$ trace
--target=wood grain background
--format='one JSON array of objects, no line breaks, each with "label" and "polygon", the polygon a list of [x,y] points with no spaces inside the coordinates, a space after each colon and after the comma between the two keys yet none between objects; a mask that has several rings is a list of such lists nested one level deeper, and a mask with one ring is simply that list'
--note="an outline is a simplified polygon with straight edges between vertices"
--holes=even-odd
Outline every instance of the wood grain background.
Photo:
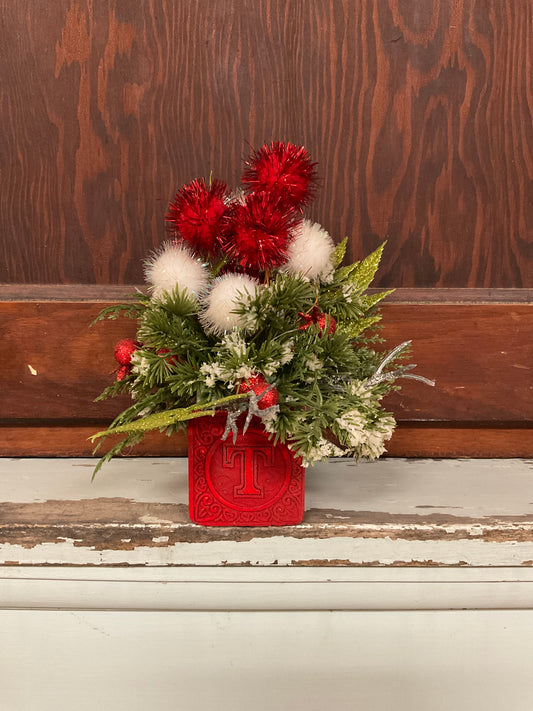
[{"label": "wood grain background", "polygon": [[[386,239],[388,243],[375,287],[400,287],[400,296],[385,306],[386,335],[391,344],[412,338],[419,371],[438,380],[434,391],[412,382],[390,404],[401,424],[391,444],[393,455],[525,456],[532,453],[533,233],[533,0],[151,0],[147,2],[113,0],[0,0],[1,137],[0,141],[0,456],[88,454],[86,433],[118,411],[120,403],[91,404],[113,370],[112,346],[133,324],[107,324],[89,333],[85,327],[104,302],[120,298],[124,286],[142,283],[142,259],[165,238],[163,218],[168,201],[181,184],[211,173],[235,186],[250,146],[277,139],[305,144],[320,167],[321,189],[308,215],[325,226],[336,240],[348,234],[350,257],[358,260]],[[150,440],[143,451],[169,453],[185,444]]]},{"label": "wood grain background", "polygon": [[12,283],[68,283],[117,284],[141,282],[141,259],[164,238],[163,216],[167,202],[180,184],[211,172],[233,184],[240,180],[241,160],[252,146],[277,138],[305,144],[318,163],[323,187],[309,214],[324,225],[336,239],[349,234],[353,259],[389,240],[377,285],[409,287],[533,287],[531,248],[533,229],[533,93],[531,67],[533,4],[530,0],[352,0],[154,0],[145,3],[126,0],[2,0],[1,46],[2,110],[0,200],[0,281]]}]

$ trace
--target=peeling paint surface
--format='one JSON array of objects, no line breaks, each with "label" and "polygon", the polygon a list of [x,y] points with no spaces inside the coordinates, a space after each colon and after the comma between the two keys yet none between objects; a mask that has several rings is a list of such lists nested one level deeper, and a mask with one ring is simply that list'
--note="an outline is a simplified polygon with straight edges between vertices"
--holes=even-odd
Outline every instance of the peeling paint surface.
[{"label": "peeling paint surface", "polygon": [[529,566],[533,565],[533,470],[530,460],[382,460],[365,466],[338,459],[308,471],[306,514],[302,525],[283,527],[203,527],[191,523],[188,515],[186,459],[126,459],[113,462],[106,476],[89,485],[93,460],[0,460],[0,564],[9,565],[244,566]]}]

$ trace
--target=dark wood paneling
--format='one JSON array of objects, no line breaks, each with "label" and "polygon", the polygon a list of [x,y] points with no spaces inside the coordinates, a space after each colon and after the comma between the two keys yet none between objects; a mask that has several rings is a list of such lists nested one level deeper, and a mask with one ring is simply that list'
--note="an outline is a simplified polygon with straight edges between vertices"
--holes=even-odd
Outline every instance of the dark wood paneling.
[{"label": "dark wood paneling", "polygon": [[197,176],[213,174],[234,184],[239,178],[241,157],[265,140],[282,139],[305,144],[319,164],[323,189],[310,214],[338,238],[350,234],[352,258],[363,256],[385,238],[389,241],[377,285],[412,287],[533,287],[533,270],[528,255],[533,227],[533,128],[530,116],[532,2],[461,0],[406,2],[402,0],[202,0],[154,0],[150,3],[121,0],[2,0],[0,69],[2,76],[2,131],[0,137],[0,282],[133,284],[141,280],[141,259],[162,240],[164,207],[177,186]]},{"label": "dark wood paneling", "polygon": [[[400,423],[388,444],[386,456],[401,457],[533,457],[533,429],[517,427],[456,427],[438,423],[420,426],[415,423]],[[104,426],[104,422],[91,425],[48,426],[44,425],[18,426],[0,425],[0,457],[61,457],[92,456],[93,447],[88,438]],[[170,437],[157,433],[149,433],[139,445],[126,451],[123,456],[187,456],[187,436],[181,433]],[[105,452],[116,440],[110,438],[102,446],[101,453]]]},{"label": "dark wood paneling", "polygon": [[[403,381],[402,394],[391,396],[387,403],[401,421],[494,422],[512,423],[533,421],[533,388],[531,364],[531,345],[533,341],[533,306],[521,304],[410,304],[390,303],[383,306],[384,337],[388,348],[408,339],[413,339],[412,361],[418,364],[417,372],[437,380],[435,389],[407,379]],[[93,403],[94,397],[112,380],[116,364],[113,357],[113,345],[123,337],[133,336],[136,324],[126,319],[103,322],[90,329],[89,324],[105,304],[100,302],[0,302],[0,355],[2,366],[0,373],[0,419],[12,421],[45,420],[99,420],[110,418],[126,405],[127,399]]]}]

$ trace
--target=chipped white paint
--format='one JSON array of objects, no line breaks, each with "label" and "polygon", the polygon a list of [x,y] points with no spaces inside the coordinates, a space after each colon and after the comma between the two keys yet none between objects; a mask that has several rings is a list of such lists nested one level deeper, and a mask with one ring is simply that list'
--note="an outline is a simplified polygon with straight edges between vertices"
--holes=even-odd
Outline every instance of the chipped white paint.
[{"label": "chipped white paint", "polygon": [[[135,522],[118,523],[112,520],[85,524],[98,540],[99,531],[118,531],[118,540],[127,545],[99,550],[85,543],[81,533],[73,540],[68,535],[73,525],[53,522],[53,538],[27,548],[15,540],[0,544],[0,562],[27,565],[126,565],[159,566],[189,565],[210,566],[239,565],[324,565],[328,560],[339,565],[376,566],[417,565],[468,566],[533,566],[533,469],[531,461],[509,460],[386,460],[358,465],[348,460],[335,460],[307,471],[306,509],[315,511],[314,523],[304,523],[294,529],[273,529],[267,537],[254,537],[252,528],[240,541],[235,535],[213,536],[201,542],[190,542],[197,527],[186,521],[178,523],[164,515],[144,514]],[[187,460],[169,459],[119,459],[110,463],[92,485],[89,478],[95,460],[0,460],[0,501],[21,503],[66,502],[58,509],[67,510],[71,501],[87,501],[88,516],[92,499],[187,505]],[[146,532],[152,543],[131,544],[141,532]],[[305,537],[307,531],[316,531],[316,536]],[[371,514],[381,514],[379,522]]]},{"label": "chipped white paint", "polygon": [[32,376],[36,376],[37,374],[37,370],[35,370],[29,363],[28,366],[27,366]]},{"label": "chipped white paint", "polygon": [[[307,476],[308,522],[292,529],[274,529],[265,537],[210,534],[201,542],[185,542],[199,528],[172,513],[187,501],[186,460],[123,460],[115,461],[90,485],[92,460],[0,460],[0,532],[4,500],[56,512],[57,520],[47,520],[53,539],[25,548],[12,528],[0,554],[0,660],[3,709],[63,708],[141,711],[147,708],[234,711],[274,709],[408,711],[422,707],[437,711],[472,709],[529,711],[533,706],[531,660],[533,653],[533,473],[530,461],[422,461],[388,460],[357,466],[344,461],[316,467]],[[102,501],[114,500],[144,514],[130,523],[121,518],[91,522],[91,507],[103,514]],[[79,500],[87,523],[72,532],[60,516]],[[88,529],[94,541],[117,540],[127,549],[97,550],[83,542]],[[296,538],[296,532],[333,532],[333,537]]]},{"label": "chipped white paint", "polygon": [[75,545],[74,541],[65,540],[60,543],[43,543],[31,549],[16,545],[0,547],[2,562],[16,562],[21,565],[132,565],[155,566],[188,565],[210,566],[217,565],[288,566],[312,561],[317,565],[325,565],[336,560],[340,564],[369,566],[382,565],[388,566],[417,564],[456,566],[512,566],[533,565],[533,543],[512,541],[495,543],[476,540],[436,541],[397,540],[389,538],[357,538],[300,539],[274,535],[268,538],[240,542],[232,541],[212,541],[208,543],[180,543],[168,546],[137,547],[133,550],[96,550]]}]

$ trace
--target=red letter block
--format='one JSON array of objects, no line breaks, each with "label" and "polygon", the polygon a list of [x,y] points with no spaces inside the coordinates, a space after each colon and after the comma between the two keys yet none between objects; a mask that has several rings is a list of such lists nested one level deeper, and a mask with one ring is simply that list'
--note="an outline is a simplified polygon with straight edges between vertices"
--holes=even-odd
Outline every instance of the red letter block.
[{"label": "red letter block", "polygon": [[192,521],[203,525],[220,526],[254,526],[293,525],[301,522],[304,514],[304,477],[305,471],[300,462],[284,444],[272,445],[259,419],[254,418],[245,435],[241,434],[243,422],[239,421],[239,433],[234,444],[231,433],[225,441],[221,440],[226,420],[226,413],[219,413],[214,417],[203,417],[192,420],[189,425],[189,511]]}]

